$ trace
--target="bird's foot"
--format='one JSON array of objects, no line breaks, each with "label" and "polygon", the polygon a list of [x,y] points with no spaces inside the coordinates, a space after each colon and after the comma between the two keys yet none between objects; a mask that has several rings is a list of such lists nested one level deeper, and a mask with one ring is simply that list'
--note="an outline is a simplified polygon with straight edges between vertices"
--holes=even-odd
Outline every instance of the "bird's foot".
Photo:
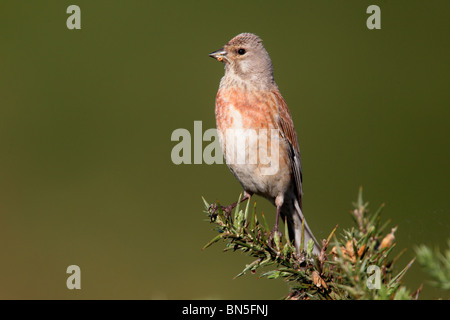
[{"label": "bird's foot", "polygon": [[282,236],[282,234],[277,227],[274,227],[274,228],[271,232],[269,236],[269,243],[272,243],[276,245],[274,246],[278,246],[278,242],[279,243]]},{"label": "bird's foot", "polygon": [[227,206],[222,206],[215,204],[211,204],[209,208],[208,209],[209,214],[210,212],[211,221],[214,221],[218,214],[218,210],[220,209],[225,215],[225,219],[227,220],[231,215],[231,213],[234,207],[236,207],[236,204],[234,204]]}]

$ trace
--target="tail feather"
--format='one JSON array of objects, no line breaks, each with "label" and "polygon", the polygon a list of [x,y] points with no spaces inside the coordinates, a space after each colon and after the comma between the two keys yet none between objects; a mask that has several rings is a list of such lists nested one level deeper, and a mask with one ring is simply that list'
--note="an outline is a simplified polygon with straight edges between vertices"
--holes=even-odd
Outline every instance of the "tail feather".
[{"label": "tail feather", "polygon": [[294,238],[295,244],[297,251],[300,251],[301,238],[302,228],[302,221],[304,225],[304,248],[307,249],[307,244],[311,238],[314,242],[313,254],[319,255],[321,250],[321,246],[314,236],[305,219],[301,209],[300,208],[297,200],[294,200],[294,206],[295,210],[291,215],[292,221],[289,225],[289,231],[291,239]]}]

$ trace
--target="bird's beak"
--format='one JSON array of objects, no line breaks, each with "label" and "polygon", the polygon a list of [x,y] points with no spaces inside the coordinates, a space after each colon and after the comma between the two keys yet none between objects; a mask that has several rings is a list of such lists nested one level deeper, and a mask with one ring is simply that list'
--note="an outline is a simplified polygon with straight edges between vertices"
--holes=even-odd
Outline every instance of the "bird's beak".
[{"label": "bird's beak", "polygon": [[220,49],[209,54],[209,56],[219,61],[224,61],[222,60],[226,59],[227,51],[223,48]]}]

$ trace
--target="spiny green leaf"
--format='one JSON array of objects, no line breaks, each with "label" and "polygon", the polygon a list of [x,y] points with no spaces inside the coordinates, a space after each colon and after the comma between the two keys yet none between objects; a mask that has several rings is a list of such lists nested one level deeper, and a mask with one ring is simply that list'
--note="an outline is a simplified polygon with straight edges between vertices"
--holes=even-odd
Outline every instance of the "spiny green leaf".
[{"label": "spiny green leaf", "polygon": [[236,216],[239,214],[240,204],[242,196],[242,192],[239,196],[235,209],[234,213],[235,215],[235,219],[236,221]]},{"label": "spiny green leaf", "polygon": [[223,234],[220,234],[215,237],[202,248],[202,250],[204,250],[213,244],[221,239]]},{"label": "spiny green leaf", "polygon": [[407,270],[411,267],[414,262],[416,258],[414,258],[406,265],[407,266],[403,269],[389,282],[388,287],[391,287],[394,283],[398,283],[402,278],[405,274]]},{"label": "spiny green leaf", "polygon": [[251,263],[246,265],[245,269],[240,273],[233,278],[235,279],[245,274],[247,271],[256,269],[256,268],[261,261],[260,260],[259,258]]},{"label": "spiny green leaf", "polygon": [[204,197],[202,195],[202,199],[204,203],[206,211],[207,210],[208,210],[210,206],[210,204],[206,201]]},{"label": "spiny green leaf", "polygon": [[380,215],[382,211],[385,206],[385,205],[383,202],[378,209],[373,213],[369,221],[369,225],[375,225],[376,223],[379,219]]},{"label": "spiny green leaf", "polygon": [[300,245],[299,249],[300,247],[300,252],[303,252],[304,250],[304,223],[305,219],[302,220],[301,231],[301,236]]},{"label": "spiny green leaf", "polygon": [[263,212],[261,212],[262,219],[264,224],[264,227],[266,232],[270,232],[270,231],[269,227],[265,218],[265,216]]},{"label": "spiny green leaf", "polygon": [[314,246],[314,241],[311,239],[310,238],[307,244],[307,255],[310,256],[312,255],[312,253]]},{"label": "spiny green leaf", "polygon": [[244,220],[246,224],[247,226],[248,224],[248,217],[249,211],[250,199],[248,199],[247,202],[244,215]]}]

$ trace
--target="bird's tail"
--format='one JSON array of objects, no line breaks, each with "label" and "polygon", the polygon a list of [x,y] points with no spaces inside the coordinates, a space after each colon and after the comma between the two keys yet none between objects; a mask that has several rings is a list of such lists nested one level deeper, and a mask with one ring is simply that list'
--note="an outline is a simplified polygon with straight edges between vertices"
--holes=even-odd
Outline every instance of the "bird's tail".
[{"label": "bird's tail", "polygon": [[300,247],[302,235],[302,221],[304,226],[304,241],[303,248],[306,250],[309,240],[312,239],[314,243],[314,245],[312,253],[318,255],[320,254],[321,249],[320,245],[314,236],[305,219],[297,200],[294,200],[294,209],[291,216],[292,220],[292,224],[291,222],[289,228],[290,237],[294,236],[295,246],[298,252],[300,251]]}]

